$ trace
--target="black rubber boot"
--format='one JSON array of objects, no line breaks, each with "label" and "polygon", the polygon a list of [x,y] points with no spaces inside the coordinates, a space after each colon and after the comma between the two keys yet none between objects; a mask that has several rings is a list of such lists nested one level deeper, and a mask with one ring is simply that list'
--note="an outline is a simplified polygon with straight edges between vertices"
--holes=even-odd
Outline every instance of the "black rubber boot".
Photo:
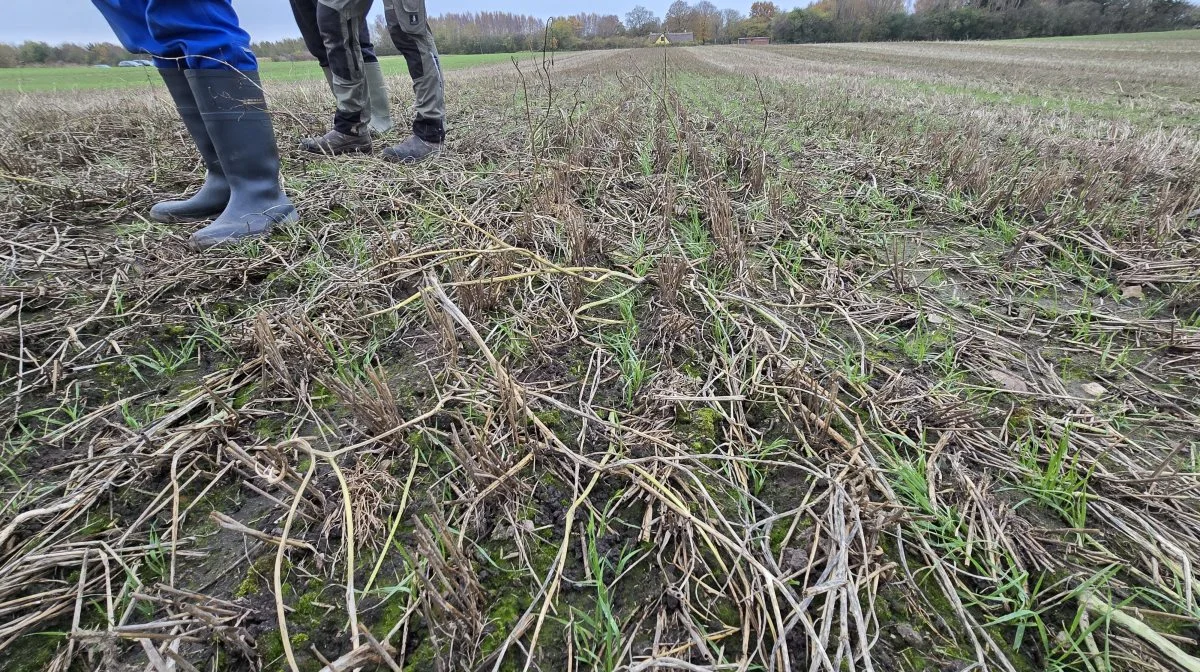
[{"label": "black rubber boot", "polygon": [[186,70],[172,69],[159,69],[160,73],[177,109],[205,164],[207,171],[204,184],[196,194],[186,200],[159,202],[150,209],[150,219],[160,222],[171,223],[200,221],[213,218],[223,212],[230,198],[230,189],[216,152],[198,108],[185,74]]},{"label": "black rubber boot", "polygon": [[296,210],[279,185],[280,159],[271,121],[268,115],[257,71],[240,71],[225,69],[192,69],[187,71],[188,81],[231,190],[229,204],[212,224],[192,235],[190,242],[193,249],[200,250],[246,238],[267,235],[275,224],[291,222],[298,218]]}]

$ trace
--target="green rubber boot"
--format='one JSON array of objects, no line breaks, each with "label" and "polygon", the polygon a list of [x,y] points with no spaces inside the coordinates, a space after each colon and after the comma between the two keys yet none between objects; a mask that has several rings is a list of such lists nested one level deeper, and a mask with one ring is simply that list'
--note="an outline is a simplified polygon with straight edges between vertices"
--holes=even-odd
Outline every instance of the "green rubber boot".
[{"label": "green rubber boot", "polygon": [[383,134],[391,130],[394,125],[390,112],[390,104],[387,87],[380,62],[369,62],[364,64],[364,72],[368,87],[368,109],[370,113],[370,118],[368,125],[372,133]]}]

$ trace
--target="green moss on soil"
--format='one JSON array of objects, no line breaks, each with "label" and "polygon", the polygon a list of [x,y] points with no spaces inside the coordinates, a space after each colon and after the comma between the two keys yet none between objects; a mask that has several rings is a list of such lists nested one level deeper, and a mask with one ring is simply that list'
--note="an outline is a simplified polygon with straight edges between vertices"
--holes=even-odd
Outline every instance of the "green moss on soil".
[{"label": "green moss on soil", "polygon": [[253,429],[255,436],[261,439],[274,441],[280,439],[284,434],[284,424],[281,420],[271,417],[266,417],[256,421]]},{"label": "green moss on soil", "polygon": [[687,442],[696,452],[703,452],[715,445],[717,437],[717,426],[720,420],[720,414],[713,408],[702,408],[690,411],[682,408],[677,411],[675,427],[676,434]]},{"label": "green moss on soil", "polygon": [[[263,582],[265,577],[273,573],[274,563],[274,556],[269,554],[260,557],[252,564],[243,580],[234,591],[234,597],[239,598],[259,594],[264,588]],[[285,574],[290,564],[285,560],[284,568]]]},{"label": "green moss on soil", "polygon": [[392,595],[383,605],[373,623],[373,631],[389,632],[405,615],[407,611],[407,606],[404,599],[401,595]]},{"label": "green moss on soil", "polygon": [[773,554],[778,555],[782,550],[784,541],[790,525],[782,524],[786,521],[779,521],[771,527],[770,538],[770,545]]},{"label": "green moss on soil", "polygon": [[301,596],[288,620],[302,630],[314,630],[320,627],[327,614],[327,610],[319,604],[326,584],[318,579],[310,582],[305,593]]},{"label": "green moss on soil", "polygon": [[[288,667],[284,660],[285,655],[282,640],[279,631],[273,630],[260,636],[257,642],[257,646],[263,665],[263,670],[287,672]],[[305,633],[288,634],[291,647],[296,657],[298,666],[302,672],[316,672],[323,666],[306,652],[311,640],[309,635]]]},{"label": "green moss on soil", "polygon": [[276,630],[272,630],[260,636],[257,641],[257,647],[265,669],[274,669],[273,664],[284,656],[282,640],[280,633]]},{"label": "green moss on soil", "polygon": [[535,412],[534,415],[547,427],[553,430],[562,426],[563,422],[561,412],[556,409]]},{"label": "green moss on soil", "polygon": [[17,638],[4,653],[0,654],[0,668],[8,672],[40,672],[46,668],[64,640],[63,636],[59,635],[41,634],[34,633]]},{"label": "green moss on soil", "polygon": [[718,627],[740,627],[741,623],[741,613],[731,600],[719,600],[715,605],[713,611],[715,616],[720,622]]},{"label": "green moss on soil", "polygon": [[258,390],[259,385],[256,383],[252,383],[241,388],[234,397],[233,406],[234,410],[240,410],[253,399]]},{"label": "green moss on soil", "polygon": [[525,610],[521,600],[517,595],[511,593],[501,597],[494,603],[487,615],[489,622],[488,631],[481,645],[481,653],[485,657],[496,651],[503,643],[516,625]]},{"label": "green moss on soil", "polygon": [[697,410],[693,413],[691,426],[698,435],[711,440],[715,440],[716,436],[716,426],[719,419],[718,413],[713,408],[702,408]]},{"label": "green moss on soil", "polygon": [[95,386],[100,394],[100,401],[104,403],[113,403],[124,397],[126,391],[144,385],[137,377],[132,368],[124,363],[105,363],[95,369],[96,380],[99,384]]},{"label": "green moss on soil", "polygon": [[338,405],[340,401],[337,395],[320,382],[314,381],[309,397],[312,404],[315,409],[326,409],[334,407]]},{"label": "green moss on soil", "polygon": [[405,670],[411,672],[427,672],[436,669],[437,652],[430,640],[426,639],[412,653],[406,662]]}]

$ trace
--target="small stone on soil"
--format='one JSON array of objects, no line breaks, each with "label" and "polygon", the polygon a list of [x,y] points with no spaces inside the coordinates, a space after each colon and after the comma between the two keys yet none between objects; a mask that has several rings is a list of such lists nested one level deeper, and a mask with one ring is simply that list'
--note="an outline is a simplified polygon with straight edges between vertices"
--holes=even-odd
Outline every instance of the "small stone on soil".
[{"label": "small stone on soil", "polygon": [[1013,392],[1024,393],[1029,391],[1029,387],[1027,383],[1019,377],[1013,373],[1005,370],[996,369],[988,371],[988,375],[996,382],[1000,385],[1003,390]]}]

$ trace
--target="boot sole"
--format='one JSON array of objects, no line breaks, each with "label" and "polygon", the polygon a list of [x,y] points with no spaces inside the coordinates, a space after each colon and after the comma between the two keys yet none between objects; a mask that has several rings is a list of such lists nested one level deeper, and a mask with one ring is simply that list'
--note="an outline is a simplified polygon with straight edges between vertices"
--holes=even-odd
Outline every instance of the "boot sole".
[{"label": "boot sole", "polygon": [[147,218],[156,223],[175,224],[193,223],[213,219],[222,213],[223,209],[217,211],[186,216],[179,216],[161,215],[150,212]]},{"label": "boot sole", "polygon": [[298,210],[294,210],[271,224],[269,228],[263,232],[235,238],[229,238],[205,244],[199,243],[195,235],[190,236],[187,245],[192,252],[199,253],[211,249],[227,246],[231,244],[247,240],[268,238],[276,226],[291,224],[298,222],[300,218]]},{"label": "boot sole", "polygon": [[399,157],[385,152],[381,154],[381,158],[385,161],[392,163],[407,165],[413,165],[425,162],[437,158],[442,152],[440,150],[419,158],[415,158]]}]

